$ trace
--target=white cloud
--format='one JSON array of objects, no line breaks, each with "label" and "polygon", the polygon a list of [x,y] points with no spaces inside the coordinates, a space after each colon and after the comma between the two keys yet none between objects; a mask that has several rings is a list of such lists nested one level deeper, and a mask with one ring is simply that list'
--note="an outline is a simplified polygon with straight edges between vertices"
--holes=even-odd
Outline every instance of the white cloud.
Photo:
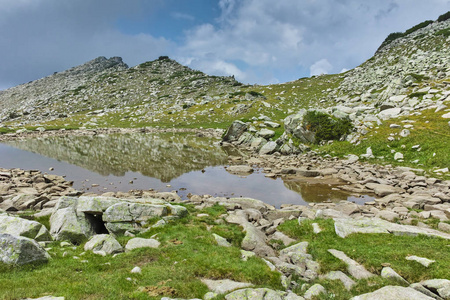
[{"label": "white cloud", "polygon": [[310,68],[310,76],[326,74],[330,74],[329,73],[333,68],[333,67],[329,62],[327,59],[321,59],[313,64]]},{"label": "white cloud", "polygon": [[[385,37],[391,32],[404,30],[428,18],[435,19],[444,12],[449,0],[386,0],[372,1],[350,0],[325,0],[321,1],[309,0],[300,1],[296,0],[275,1],[271,0],[220,0],[221,16],[217,22],[203,24],[186,32],[186,42],[179,51],[179,57],[183,53],[198,60],[208,60],[213,58],[217,61],[228,62],[240,61],[242,65],[246,65],[245,76],[248,80],[265,83],[267,79],[279,77],[283,81],[292,80],[309,74],[319,72],[337,73],[344,68],[355,67],[372,56]],[[273,76],[262,76],[255,71],[259,69],[269,70]],[[329,66],[323,62],[317,65],[325,56]],[[248,70],[253,70],[252,75]]]}]

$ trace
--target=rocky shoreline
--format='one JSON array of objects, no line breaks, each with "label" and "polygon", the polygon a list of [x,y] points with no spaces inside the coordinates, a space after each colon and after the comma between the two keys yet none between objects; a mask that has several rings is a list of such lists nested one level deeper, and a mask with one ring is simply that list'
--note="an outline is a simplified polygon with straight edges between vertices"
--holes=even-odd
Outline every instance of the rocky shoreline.
[{"label": "rocky shoreline", "polygon": [[[276,228],[288,220],[298,219],[299,225],[306,220],[334,219],[336,235],[344,238],[353,233],[382,233],[398,235],[423,235],[450,240],[450,181],[421,176],[422,170],[400,167],[373,165],[362,163],[351,157],[346,160],[320,156],[311,151],[305,154],[285,156],[252,154],[248,157],[230,157],[229,161],[236,174],[246,175],[256,167],[261,168],[267,177],[294,177],[298,179],[340,183],[335,188],[355,194],[374,194],[376,199],[361,205],[347,201],[320,203],[311,203],[307,206],[285,204],[279,209],[255,199],[213,197],[209,195],[190,195],[189,199],[184,201],[174,192],[159,193],[154,191],[109,192],[101,195],[83,194],[71,187],[72,183],[60,176],[43,174],[39,171],[12,169],[0,169],[0,210],[4,210],[0,238],[8,243],[25,243],[24,238],[41,241],[41,245],[34,244],[39,254],[33,254],[31,259],[47,260],[49,256],[42,247],[50,240],[68,241],[75,243],[90,239],[85,248],[101,255],[107,255],[122,251],[121,247],[109,249],[118,242],[108,240],[118,235],[135,235],[155,226],[163,226],[166,222],[183,216],[188,212],[176,203],[192,204],[198,210],[217,205],[224,206],[228,212],[215,221],[240,225],[245,235],[241,245],[243,259],[256,255],[263,259],[272,270],[280,273],[285,291],[275,291],[268,289],[254,289],[236,282],[211,281],[206,283],[211,290],[210,299],[220,293],[229,293],[225,299],[297,299],[309,299],[327,291],[320,284],[306,285],[303,297],[290,292],[299,284],[292,278],[298,278],[304,282],[311,282],[317,279],[340,280],[350,289],[356,281],[377,275],[370,272],[341,251],[329,249],[330,253],[348,265],[348,273],[332,272],[320,275],[320,266],[308,252],[308,242],[296,241]],[[377,294],[388,295],[403,293],[415,299],[450,299],[450,281],[443,279],[434,279],[412,284],[408,287],[387,286],[367,296],[358,296],[353,299],[378,299]],[[14,215],[28,210],[35,211],[35,217],[51,216],[49,232],[45,232],[41,225],[36,229],[17,233],[17,228],[28,228],[24,225],[17,226],[18,222],[26,222]],[[11,139],[35,137],[47,134],[85,134],[138,132],[142,130],[111,130],[93,131],[22,133],[5,137]],[[386,266],[380,274],[386,278],[402,278],[393,270]],[[433,261],[413,255],[405,258],[428,264]],[[229,246],[227,240],[219,236],[215,236],[218,245]],[[217,136],[218,131],[197,130],[197,134],[209,134]],[[146,221],[156,216],[160,219],[147,228]],[[158,239],[144,242],[152,247],[159,247]],[[433,228],[425,223],[428,219],[439,220]],[[315,234],[319,234],[322,230],[317,222],[313,224]],[[284,249],[280,250],[280,244],[272,244],[273,240],[281,241]],[[131,216],[124,215],[123,211],[135,211]],[[149,129],[144,132],[161,132]],[[100,232],[95,226],[105,229]],[[34,236],[29,235],[30,231],[35,232]],[[184,132],[192,130],[176,130]]]}]

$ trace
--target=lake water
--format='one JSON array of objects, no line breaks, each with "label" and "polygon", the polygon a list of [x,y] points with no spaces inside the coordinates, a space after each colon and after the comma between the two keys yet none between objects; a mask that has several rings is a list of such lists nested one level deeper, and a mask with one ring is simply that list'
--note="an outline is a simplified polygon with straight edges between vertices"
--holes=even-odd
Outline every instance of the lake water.
[{"label": "lake water", "polygon": [[36,169],[46,173],[66,176],[67,180],[74,181],[74,188],[86,192],[103,193],[109,191],[121,191],[126,192],[133,189],[167,191],[176,190],[181,197],[186,199],[188,193],[230,197],[249,197],[261,200],[278,207],[282,204],[305,204],[313,202],[348,200],[361,203],[371,199],[366,197],[358,198],[332,189],[333,186],[326,184],[313,184],[309,182],[266,178],[260,169],[245,177],[230,174],[224,168],[227,164],[229,155],[235,155],[234,150],[220,147],[214,139],[198,136],[192,133],[160,133],[156,134],[134,133],[132,134],[122,134],[36,138],[22,141],[10,141],[5,144],[0,144],[0,167],[9,168]]}]

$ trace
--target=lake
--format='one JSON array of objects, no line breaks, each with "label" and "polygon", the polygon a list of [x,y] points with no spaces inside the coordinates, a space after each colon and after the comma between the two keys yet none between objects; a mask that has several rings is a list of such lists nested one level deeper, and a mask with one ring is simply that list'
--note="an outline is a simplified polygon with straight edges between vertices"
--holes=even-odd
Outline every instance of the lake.
[{"label": "lake", "polygon": [[193,194],[229,197],[248,197],[258,199],[278,207],[282,204],[300,204],[305,205],[310,202],[317,202],[347,200],[362,203],[370,199],[366,197],[359,198],[333,189],[332,185],[282,178],[272,179],[265,177],[259,168],[254,173],[244,177],[230,174],[226,170],[229,155],[236,155],[236,149],[220,147],[217,139],[199,136],[194,133],[133,133],[128,134],[53,136],[23,140],[9,141],[0,145],[0,167],[9,168],[35,169],[46,173],[66,176],[66,180],[74,181],[74,188],[84,192],[104,193],[110,191],[148,190],[169,191],[176,190],[181,197],[185,199],[189,193]]}]

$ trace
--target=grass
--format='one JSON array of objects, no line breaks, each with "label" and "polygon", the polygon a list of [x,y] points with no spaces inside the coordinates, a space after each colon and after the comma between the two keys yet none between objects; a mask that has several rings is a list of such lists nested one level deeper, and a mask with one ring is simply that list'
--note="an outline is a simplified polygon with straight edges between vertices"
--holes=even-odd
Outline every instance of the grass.
[{"label": "grass", "polygon": [[[234,245],[239,244],[242,237],[241,228],[235,225],[218,225],[211,220],[193,217],[187,217],[177,221],[172,221],[163,228],[152,229],[140,237],[149,238],[156,235],[162,245],[157,249],[138,249],[113,257],[102,257],[83,250],[83,246],[61,248],[58,241],[49,245],[52,258],[47,264],[16,267],[0,265],[0,299],[18,299],[30,297],[40,297],[46,295],[63,296],[67,299],[158,299],[162,296],[188,298],[201,298],[209,289],[199,280],[203,278],[216,279],[229,279],[252,283],[256,286],[262,286],[280,290],[280,274],[271,271],[260,258],[251,258],[245,262],[241,260],[240,249],[235,246],[228,248],[217,246],[211,232],[222,234]],[[202,211],[214,219],[224,211],[224,207],[215,207]],[[130,274],[131,269],[138,265],[142,270],[142,274]],[[131,238],[119,236],[118,240],[123,246]],[[206,226],[212,226],[210,232]],[[75,255],[81,259],[74,259]],[[188,210],[193,211],[192,206]]]},{"label": "grass", "polygon": [[[450,167],[450,161],[450,128],[448,125],[448,120],[441,117],[443,112],[435,113],[433,109],[422,111],[420,115],[413,115],[396,119],[390,119],[378,127],[371,129],[369,133],[356,145],[346,142],[335,142],[330,145],[323,146],[320,150],[326,153],[341,157],[347,154],[354,154],[359,155],[365,153],[367,148],[371,146],[375,158],[368,161],[375,163],[388,163],[394,165],[417,167],[424,169],[435,176],[432,169]],[[409,129],[411,133],[408,137],[400,137],[399,134],[402,129],[389,128],[393,123],[403,125],[412,124],[414,129]],[[394,161],[394,152],[401,152],[404,156],[404,162]],[[394,141],[387,141],[391,134],[395,138]],[[416,145],[420,145],[420,150],[411,148]],[[413,121],[413,123],[405,123],[401,121]],[[419,163],[412,163],[417,159]]]},{"label": "grass", "polygon": [[[345,238],[338,237],[334,231],[334,221],[329,219],[319,219],[314,221],[308,220],[299,225],[297,220],[287,221],[277,228],[296,240],[309,242],[308,251],[321,266],[320,274],[325,274],[331,271],[339,270],[347,273],[345,264],[330,254],[327,249],[336,249],[344,252],[351,258],[364,265],[366,269],[375,274],[380,275],[383,263],[389,263],[394,270],[411,283],[434,278],[450,278],[450,251],[437,251],[437,249],[448,249],[449,241],[437,238],[430,238],[423,236],[414,237],[408,236],[398,236],[387,234],[353,234]],[[358,281],[351,291],[347,291],[340,282],[319,280],[310,284],[321,283],[329,293],[334,295],[333,299],[348,299],[356,295],[373,291],[387,285],[397,284],[378,276],[371,279]],[[404,259],[409,255],[416,255],[437,261],[426,268],[416,262]],[[311,225],[315,221],[324,230],[319,234],[314,234]],[[320,299],[330,299],[323,295]]]}]

